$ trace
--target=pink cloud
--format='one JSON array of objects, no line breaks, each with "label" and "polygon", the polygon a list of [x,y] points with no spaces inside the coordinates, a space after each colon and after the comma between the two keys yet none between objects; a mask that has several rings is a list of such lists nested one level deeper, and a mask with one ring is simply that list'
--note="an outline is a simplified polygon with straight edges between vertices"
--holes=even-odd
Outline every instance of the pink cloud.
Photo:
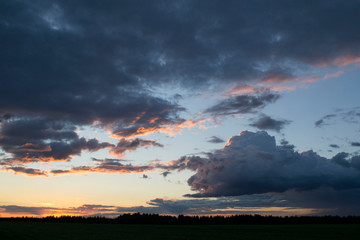
[{"label": "pink cloud", "polygon": [[345,73],[343,72],[345,71],[340,70],[340,71],[330,74],[326,74],[324,77],[324,79],[332,78],[337,77]]}]

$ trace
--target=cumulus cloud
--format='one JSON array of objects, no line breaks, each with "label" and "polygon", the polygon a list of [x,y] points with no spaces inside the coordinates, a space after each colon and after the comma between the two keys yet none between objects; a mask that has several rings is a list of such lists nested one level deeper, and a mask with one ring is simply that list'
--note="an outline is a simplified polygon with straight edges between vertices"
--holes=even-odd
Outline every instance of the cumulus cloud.
[{"label": "cumulus cloud", "polygon": [[213,153],[209,153],[207,157],[202,157],[194,156],[184,157],[173,163],[177,170],[189,169],[197,172],[187,180],[193,191],[197,191],[199,193],[189,194],[185,196],[196,197],[236,196],[276,192],[279,193],[291,190],[302,191],[308,191],[325,187],[337,190],[355,189],[360,187],[360,180],[358,166],[358,157],[354,156],[350,158],[348,154],[344,153],[338,154],[332,159],[327,159],[311,151],[299,153],[290,148],[276,145],[275,138],[269,135],[265,132],[258,132],[256,133],[245,131],[236,136],[233,136],[222,149],[218,150]]},{"label": "cumulus cloud", "polygon": [[272,117],[262,114],[261,116],[252,123],[249,125],[262,130],[273,130],[279,132],[283,129],[285,125],[289,124],[292,121],[286,120],[277,120],[272,118]]}]

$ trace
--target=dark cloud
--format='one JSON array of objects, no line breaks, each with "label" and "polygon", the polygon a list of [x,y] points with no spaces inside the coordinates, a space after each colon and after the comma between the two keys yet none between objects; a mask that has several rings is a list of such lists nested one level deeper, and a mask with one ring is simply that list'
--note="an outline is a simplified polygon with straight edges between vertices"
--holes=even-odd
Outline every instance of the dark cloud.
[{"label": "dark cloud", "polygon": [[42,207],[29,207],[13,205],[5,205],[0,207],[2,213],[12,213],[27,214],[36,215],[40,215],[45,212],[48,208]]},{"label": "dark cloud", "polygon": [[355,156],[350,159],[351,166],[355,168],[360,171],[360,156]]},{"label": "dark cloud", "polygon": [[360,142],[351,142],[351,146],[356,147],[360,147]]},{"label": "dark cloud", "polygon": [[357,200],[360,196],[360,189],[346,189],[342,190],[323,187],[324,188],[315,189],[307,192],[291,191],[286,192],[277,196],[281,199],[289,206],[303,208],[307,209],[308,208],[316,210],[312,215],[316,214],[319,215],[328,215],[349,216],[360,215],[360,208],[358,204]]},{"label": "dark cloud", "polygon": [[[139,206],[127,207],[91,204],[85,204],[79,207],[64,208],[44,207],[27,207],[14,205],[6,206],[0,206],[0,213],[8,213],[26,215],[49,215],[57,213],[77,214],[86,216],[93,215],[113,216],[114,217],[124,213],[135,213],[139,212],[144,213],[173,214],[197,215],[218,214],[232,214],[257,213],[256,208],[260,207],[281,206],[287,205],[283,203],[279,204],[281,198],[268,195],[259,195],[255,196],[234,197],[215,199],[181,199],[183,200],[156,198],[147,202],[147,206]],[[229,210],[230,207],[233,210]]]},{"label": "dark cloud", "polygon": [[13,205],[6,205],[0,206],[0,213],[9,213],[13,215],[17,215],[22,216],[26,215],[29,216],[47,216],[57,214],[81,215],[85,216],[93,214],[97,215],[101,215],[109,212],[116,213],[116,206],[101,205],[89,204],[84,204],[83,206],[77,207],[62,208],[54,207],[33,207]]},{"label": "dark cloud", "polygon": [[[171,214],[199,215],[218,214],[237,214],[252,213],[256,212],[249,209],[249,212],[245,211],[247,207],[254,208],[262,206],[263,207],[267,207],[273,205],[274,201],[271,196],[261,196],[257,196],[238,198],[233,197],[216,199],[184,199],[180,200],[172,199],[156,198],[149,201],[147,203],[148,206],[120,207],[117,208],[117,212],[124,213],[132,212],[133,213],[139,212],[146,213]],[[235,209],[238,207],[240,209]]]},{"label": "dark cloud", "polygon": [[85,204],[79,207],[74,208],[74,210],[77,210],[81,212],[85,212],[86,215],[86,212],[91,211],[107,212],[112,211],[114,210],[114,206],[108,205],[90,204]]},{"label": "dark cloud", "polygon": [[343,152],[336,154],[331,160],[331,162],[335,163],[344,167],[348,167],[347,168],[351,167],[351,162],[348,160],[349,154],[344,152]]},{"label": "dark cloud", "polygon": [[2,122],[0,133],[0,146],[5,152],[12,155],[14,162],[53,161],[66,161],[75,155],[80,155],[83,150],[86,150],[91,152],[106,148],[110,148],[114,146],[113,144],[106,142],[101,143],[96,139],[86,139],[82,137],[80,138],[76,132],[74,126],[70,125],[65,122],[57,121],[53,121],[50,119],[39,117],[27,118],[29,117],[18,117]]},{"label": "dark cloud", "polygon": [[339,148],[339,145],[335,144],[330,144],[329,146],[332,148]]},{"label": "dark cloud", "polygon": [[180,214],[189,215],[209,215],[232,214],[252,214],[275,215],[327,215],[352,216],[360,214],[360,209],[357,201],[360,196],[360,189],[338,191],[328,188],[321,188],[307,192],[289,191],[279,194],[257,194],[232,197],[192,199],[173,199],[155,198],[147,202],[147,206],[140,206],[126,207],[107,205],[87,204],[77,207],[64,208],[46,207],[29,207],[14,205],[6,205],[0,206],[0,213],[8,213],[20,215],[31,215],[40,216],[58,214],[73,214],[87,216],[110,216],[115,217],[124,213],[151,213],[176,215]]},{"label": "dark cloud", "polygon": [[326,115],[317,121],[315,122],[315,126],[317,127],[321,127],[325,125],[329,125],[326,122],[326,121],[335,117],[336,117],[336,114],[330,114]]},{"label": "dark cloud", "polygon": [[226,142],[224,140],[216,136],[212,136],[207,142],[214,143],[221,143]]},{"label": "dark cloud", "polygon": [[345,153],[338,154],[332,159],[327,159],[318,155],[314,151],[309,151],[301,153],[295,152],[292,148],[276,146],[275,138],[270,136],[265,132],[254,133],[246,131],[231,138],[223,149],[210,153],[205,158],[196,156],[183,157],[177,161],[173,162],[173,169],[183,170],[184,169],[189,169],[197,172],[188,179],[188,183],[191,187],[191,189],[199,193],[189,194],[185,196],[200,197],[237,196],[251,194],[269,193],[274,192],[281,193],[289,190],[304,191],[308,191],[325,187],[337,190],[355,189],[360,187],[360,181],[358,167],[358,156],[350,157]]},{"label": "dark cloud", "polygon": [[286,120],[278,120],[274,119],[269,116],[265,115],[262,115],[252,123],[249,125],[255,127],[261,130],[273,130],[278,132],[282,130],[283,129],[285,125],[289,124],[292,121]]},{"label": "dark cloud", "polygon": [[17,166],[19,167],[9,167],[2,170],[11,170],[17,174],[17,173],[24,174],[30,176],[47,176],[47,175],[46,171],[44,171],[37,169],[23,167]]},{"label": "dark cloud", "polygon": [[166,177],[170,174],[172,173],[169,171],[164,171],[166,172],[162,172],[161,175],[164,177]]},{"label": "dark cloud", "polygon": [[93,172],[108,173],[118,173],[122,174],[133,173],[141,173],[153,170],[155,169],[155,166],[151,165],[135,166],[131,164],[122,164],[123,160],[119,159],[107,159],[103,160],[99,159],[93,159],[95,166],[82,166],[74,167],[70,169],[66,170],[59,169],[50,171],[51,174],[56,175],[68,174],[81,173],[89,173]]},{"label": "dark cloud", "polygon": [[266,104],[272,103],[276,101],[279,97],[279,95],[274,93],[264,93],[257,95],[243,95],[232,97],[222,100],[216,104],[206,109],[203,113],[208,113],[214,116],[228,115],[239,114],[254,113],[258,110],[266,106]]},{"label": "dark cloud", "polygon": [[[74,78],[84,72],[84,77],[91,78],[90,85],[100,77],[106,80],[116,78],[124,85],[134,86],[141,83],[142,79],[156,83],[160,81],[177,82],[193,85],[195,79],[200,83],[210,81],[209,77],[230,81],[236,79],[243,80],[250,77],[272,78],[275,73],[282,81],[292,76],[291,69],[283,66],[285,61],[290,60],[301,63],[314,65],[343,64],[345,59],[358,56],[358,43],[353,39],[360,35],[356,27],[358,6],[356,0],[345,3],[341,1],[316,1],[310,6],[303,3],[294,3],[290,4],[286,1],[277,1],[271,4],[265,1],[253,3],[212,1],[208,3],[187,1],[180,4],[161,2],[153,4],[147,1],[118,3],[114,2],[102,3],[50,1],[46,3],[18,1],[2,3],[3,14],[2,29],[3,34],[2,43],[8,46],[4,54],[12,62],[21,59],[17,64],[33,75],[37,74],[41,76],[52,73],[57,73]],[[43,73],[30,71],[31,67],[38,71],[42,67],[35,64],[40,60],[46,64]],[[76,63],[77,69],[73,67],[65,73],[61,71],[62,67]],[[267,62],[273,63],[267,69],[262,69],[258,66]],[[35,59],[30,57],[36,57],[37,62],[25,65],[26,60]],[[56,64],[45,61],[58,56]],[[14,74],[14,69],[8,69],[4,74]],[[17,50],[11,59],[9,56],[12,50]],[[27,39],[27,41],[11,41],[15,39]],[[35,50],[49,50],[42,52]],[[105,82],[111,86],[110,81]]]},{"label": "dark cloud", "polygon": [[146,140],[135,138],[137,139],[131,140],[121,139],[118,143],[110,152],[112,154],[119,157],[122,157],[125,152],[130,151],[134,151],[138,148],[140,147],[144,147],[146,148],[149,146],[163,147],[163,145],[156,142],[157,141],[151,140]]},{"label": "dark cloud", "polygon": [[281,147],[285,149],[294,150],[295,146],[289,143],[287,140],[283,139],[280,141],[280,143]]}]

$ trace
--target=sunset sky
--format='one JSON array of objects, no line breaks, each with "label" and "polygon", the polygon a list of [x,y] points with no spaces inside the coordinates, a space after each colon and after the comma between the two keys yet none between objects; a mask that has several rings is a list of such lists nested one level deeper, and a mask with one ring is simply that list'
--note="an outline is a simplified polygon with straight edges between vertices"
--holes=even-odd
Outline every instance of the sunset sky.
[{"label": "sunset sky", "polygon": [[222,1],[208,0],[150,1],[146,0],[116,1],[4,0],[0,4],[0,216],[99,215],[113,217],[123,213],[141,212],[146,213],[198,215],[237,214],[290,215],[360,215],[360,1],[290,1]]}]

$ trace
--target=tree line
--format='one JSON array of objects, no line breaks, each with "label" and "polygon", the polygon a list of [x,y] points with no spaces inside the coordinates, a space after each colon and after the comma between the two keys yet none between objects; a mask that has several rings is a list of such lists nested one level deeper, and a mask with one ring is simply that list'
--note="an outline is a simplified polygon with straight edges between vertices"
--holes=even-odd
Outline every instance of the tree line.
[{"label": "tree line", "polygon": [[53,216],[41,217],[43,218],[31,217],[0,218],[0,221],[38,222],[74,223],[90,223],[113,224],[147,224],[176,225],[245,225],[268,224],[360,224],[360,216],[348,216],[344,217],[338,216],[287,216],[283,217],[279,216],[243,215],[221,216],[187,216],[181,215],[175,216],[154,214],[138,213],[131,214],[122,214],[115,218],[109,218],[101,216],[61,216],[57,217]]}]

